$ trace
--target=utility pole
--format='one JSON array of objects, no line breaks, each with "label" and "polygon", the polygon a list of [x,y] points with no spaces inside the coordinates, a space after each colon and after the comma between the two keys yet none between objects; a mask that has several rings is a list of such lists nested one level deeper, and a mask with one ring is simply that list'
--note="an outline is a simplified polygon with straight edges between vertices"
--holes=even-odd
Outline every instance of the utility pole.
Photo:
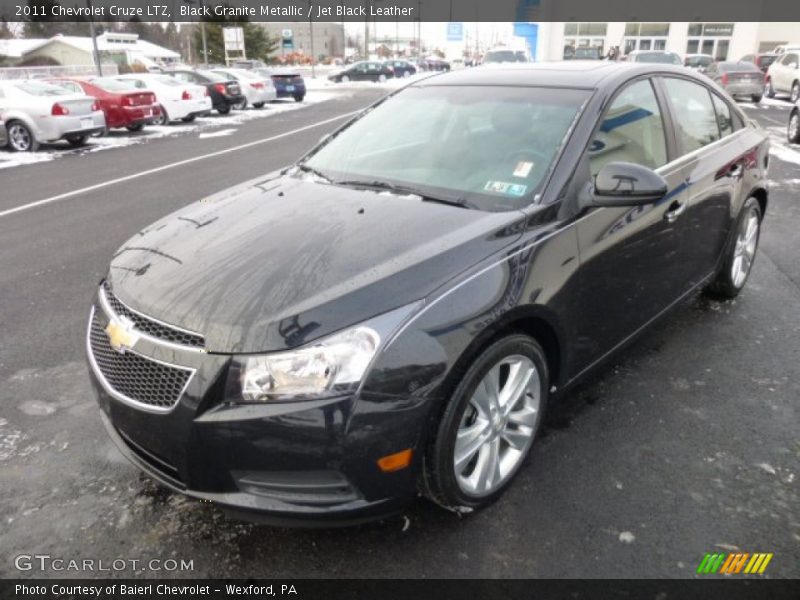
[{"label": "utility pole", "polygon": [[[364,20],[364,60],[369,60],[369,38],[368,15]],[[369,8],[369,0],[364,0],[367,5],[367,9]],[[367,14],[368,14],[370,10],[366,10]]]},{"label": "utility pole", "polygon": [[96,38],[96,34],[94,22],[94,18],[92,15],[93,11],[92,0],[87,0],[87,6],[89,10],[89,16],[90,34],[92,39],[93,49],[93,56],[98,76],[103,77],[102,69],[98,47]]},{"label": "utility pole", "polygon": [[[209,66],[208,57],[207,38],[204,18],[201,16],[200,19],[201,34],[203,50],[203,56],[204,66],[207,70]],[[199,0],[201,11],[202,16],[203,12],[204,5],[203,0]]]},{"label": "utility pole", "polygon": [[315,79],[315,64],[316,60],[314,47],[314,43],[313,22],[311,12],[311,0],[309,0],[309,18],[310,40],[311,62],[311,68],[312,78]]}]

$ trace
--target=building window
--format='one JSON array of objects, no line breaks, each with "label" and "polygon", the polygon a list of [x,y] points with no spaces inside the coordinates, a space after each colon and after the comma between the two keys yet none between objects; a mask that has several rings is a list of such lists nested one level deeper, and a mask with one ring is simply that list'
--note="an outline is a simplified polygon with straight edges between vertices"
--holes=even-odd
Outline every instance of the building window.
[{"label": "building window", "polygon": [[564,46],[563,59],[597,59],[602,58],[604,54],[604,48],[607,25],[606,23],[566,23],[564,27]]},{"label": "building window", "polygon": [[669,35],[670,23],[650,23],[628,22],[625,28],[625,36],[623,42],[623,53],[626,54],[636,50],[649,51],[666,51],[667,39]]},{"label": "building window", "polygon": [[733,33],[734,27],[734,23],[691,23],[688,27],[687,54],[704,54],[711,55],[716,60],[721,61],[727,59],[730,45],[730,39]]},{"label": "building window", "polygon": [[667,37],[669,34],[670,23],[626,23],[625,34],[627,36],[655,37],[653,36]]}]

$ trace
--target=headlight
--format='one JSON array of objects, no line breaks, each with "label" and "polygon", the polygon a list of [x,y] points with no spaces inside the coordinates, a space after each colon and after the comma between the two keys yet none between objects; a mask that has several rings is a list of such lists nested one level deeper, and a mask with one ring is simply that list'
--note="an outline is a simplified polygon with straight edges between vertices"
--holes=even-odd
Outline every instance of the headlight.
[{"label": "headlight", "polygon": [[273,400],[290,400],[315,398],[346,393],[356,391],[381,345],[414,310],[420,303],[413,303],[295,350],[267,354],[235,357],[229,378],[228,399],[237,402],[261,402]]}]

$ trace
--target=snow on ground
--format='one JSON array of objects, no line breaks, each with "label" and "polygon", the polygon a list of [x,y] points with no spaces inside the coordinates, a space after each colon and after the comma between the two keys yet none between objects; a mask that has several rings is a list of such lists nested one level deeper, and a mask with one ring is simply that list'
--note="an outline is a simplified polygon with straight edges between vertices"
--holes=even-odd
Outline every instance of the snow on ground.
[{"label": "snow on ground", "polygon": [[[227,116],[221,116],[216,113],[197,119],[191,123],[177,121],[165,126],[150,125],[140,132],[129,132],[124,129],[112,130],[102,137],[92,137],[86,146],[76,149],[69,147],[65,142],[54,144],[42,144],[40,151],[23,153],[0,150],[0,169],[51,161],[65,155],[83,155],[115,148],[130,146],[162,138],[198,133],[200,138],[216,137],[224,135],[232,135],[240,127],[253,120],[267,118],[290,111],[300,110],[306,107],[340,97],[345,90],[333,90],[329,91],[314,91],[308,94],[302,104],[290,99],[269,103],[259,110],[249,107],[243,111],[233,111]],[[219,131],[207,131],[219,127],[227,128]]]}]

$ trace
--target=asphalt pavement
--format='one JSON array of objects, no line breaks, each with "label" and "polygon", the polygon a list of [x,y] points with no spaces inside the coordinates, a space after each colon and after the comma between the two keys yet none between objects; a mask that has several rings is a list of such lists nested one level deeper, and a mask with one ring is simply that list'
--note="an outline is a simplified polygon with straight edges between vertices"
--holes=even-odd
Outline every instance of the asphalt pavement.
[{"label": "asphalt pavement", "polygon": [[[44,554],[65,559],[128,560],[170,559],[192,561],[193,570],[152,572],[128,565],[117,575],[165,577],[692,577],[705,552],[774,552],[766,577],[800,577],[800,416],[797,409],[800,396],[800,147],[788,148],[783,137],[789,105],[776,102],[744,109],[773,134],[775,145],[770,168],[771,195],[759,254],[748,286],[736,301],[719,303],[697,296],[688,300],[550,412],[543,435],[512,488],[493,507],[462,518],[421,500],[397,518],[349,529],[291,530],[244,523],[227,518],[218,508],[165,491],[142,476],[119,454],[103,430],[87,376],[83,347],[88,307],[111,254],[136,230],[186,204],[291,162],[339,123],[386,92],[364,86],[335,94],[328,100],[231,128],[222,118],[205,132],[229,131],[205,138],[193,130],[99,153],[66,151],[52,162],[0,169],[0,577],[91,576],[91,572],[16,570],[14,556]],[[7,211],[44,200],[48,202],[12,213]]]}]

